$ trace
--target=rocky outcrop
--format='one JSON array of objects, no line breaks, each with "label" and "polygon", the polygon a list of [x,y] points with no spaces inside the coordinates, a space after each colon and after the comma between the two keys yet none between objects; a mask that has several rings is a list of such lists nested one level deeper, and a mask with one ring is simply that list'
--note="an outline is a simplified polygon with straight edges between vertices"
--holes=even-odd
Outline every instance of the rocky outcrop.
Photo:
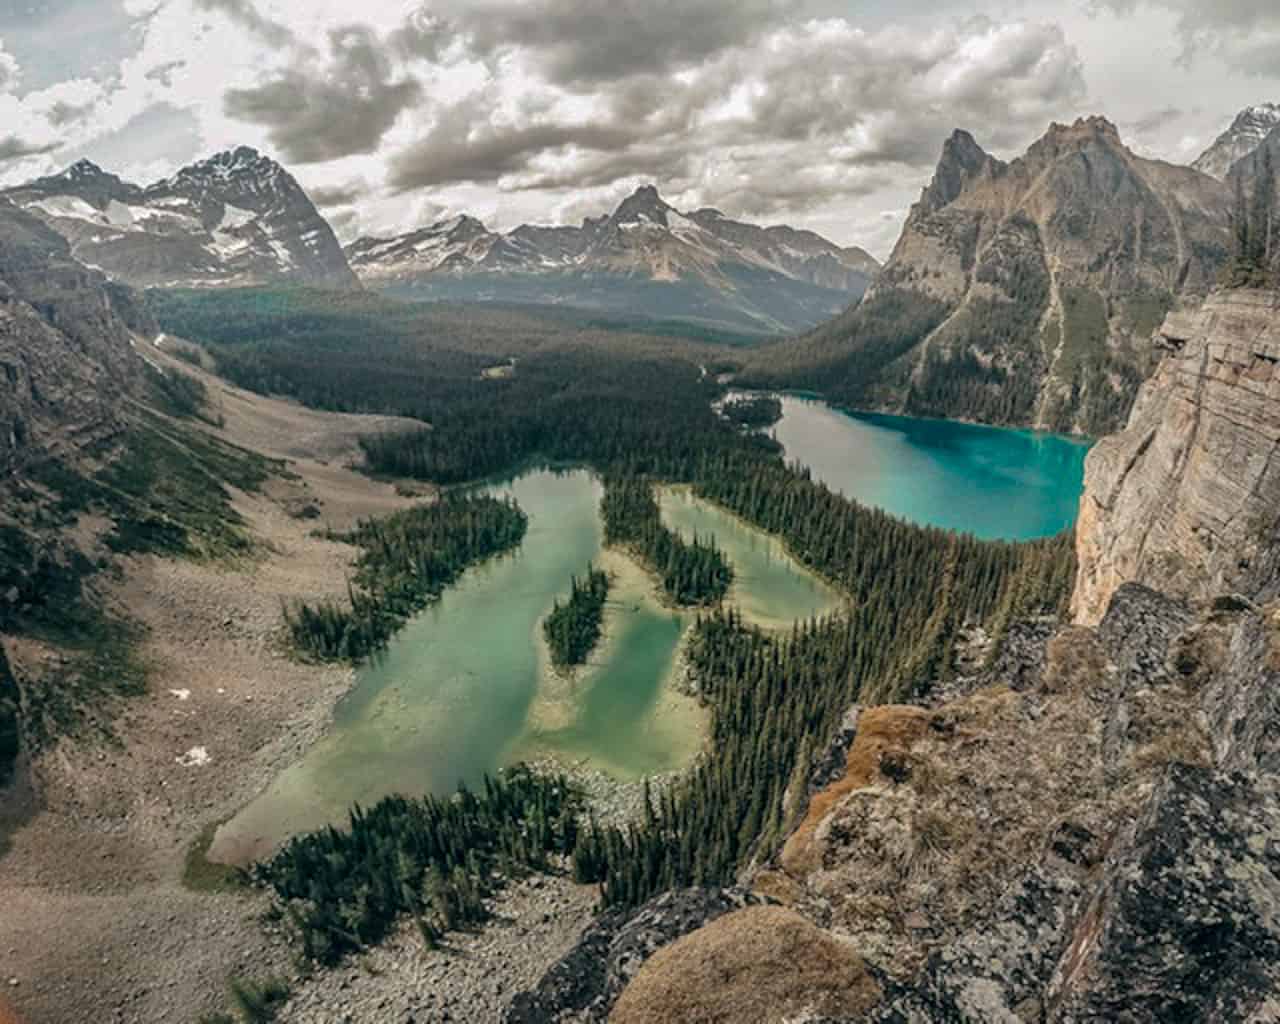
[{"label": "rocky outcrop", "polygon": [[879,1002],[881,987],[851,946],[784,907],[765,906],[744,909],[724,916],[656,953],[641,969],[626,988],[609,1018],[611,1024],[652,1024],[659,1021],[695,1021],[710,1024],[766,1024],[803,1017],[859,1016]]},{"label": "rocky outcrop", "polygon": [[1073,599],[1073,614],[1079,623],[1097,623],[1118,586],[1133,580],[1178,597],[1205,598],[1232,591],[1265,601],[1280,591],[1280,303],[1274,293],[1236,290],[1216,293],[1195,313],[1170,316],[1158,334],[1168,353],[1153,378],[1143,387],[1125,431],[1100,441],[1088,455],[1077,537],[1080,567]]},{"label": "rocky outcrop", "polygon": [[280,165],[249,147],[240,147],[183,168],[172,177],[144,187],[126,182],[85,160],[62,172],[6,191],[12,201],[68,239],[76,258],[109,274],[113,279],[136,287],[221,286],[291,282],[343,288],[359,286],[333,232],[296,180]]},{"label": "rocky outcrop", "polygon": [[1114,124],[1096,116],[1068,125],[1056,124],[1022,156],[1008,163],[990,156],[968,132],[958,131],[947,140],[932,181],[912,208],[890,259],[862,304],[809,335],[754,355],[745,377],[753,383],[812,388],[856,407],[1103,435],[1122,426],[1139,385],[1155,364],[1150,335],[1168,310],[1207,293],[1227,255],[1230,188],[1197,170],[1138,157],[1124,144]]},{"label": "rocky outcrop", "polygon": [[392,238],[360,238],[345,249],[353,269],[370,286],[418,298],[471,299],[575,306],[646,318],[659,308],[664,316],[721,324],[756,333],[788,332],[810,327],[859,299],[880,267],[860,248],[843,248],[814,233],[783,226],[762,227],[729,219],[713,208],[684,214],[663,200],[654,186],[644,186],[625,199],[612,214],[585,220],[580,227],[523,225],[505,234],[494,232],[472,216],[459,216]]}]

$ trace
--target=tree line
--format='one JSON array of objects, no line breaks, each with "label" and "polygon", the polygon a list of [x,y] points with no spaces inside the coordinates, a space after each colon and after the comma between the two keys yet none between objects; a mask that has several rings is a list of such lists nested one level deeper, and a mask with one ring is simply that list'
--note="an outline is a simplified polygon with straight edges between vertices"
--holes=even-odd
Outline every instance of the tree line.
[{"label": "tree line", "polygon": [[446,494],[434,503],[416,506],[382,519],[362,521],[352,532],[329,533],[329,537],[361,547],[345,604],[332,601],[294,603],[285,607],[285,624],[296,648],[322,660],[359,660],[385,647],[406,620],[434,600],[472,564],[513,549],[522,541],[527,528],[527,516],[512,499]]},{"label": "tree line", "polygon": [[427,943],[433,947],[448,932],[486,919],[486,901],[504,878],[547,868],[549,856],[569,854],[576,845],[582,797],[564,778],[536,775],[517,767],[495,778],[485,777],[482,793],[463,788],[451,797],[386,797],[367,810],[353,806],[346,829],[330,827],[292,838],[276,855],[252,868],[253,881],[274,890],[306,957],[327,964],[384,938],[402,915],[412,916]]},{"label": "tree line", "polygon": [[1264,144],[1252,160],[1253,181],[1247,190],[1243,165],[1234,172],[1234,201],[1231,219],[1232,245],[1230,260],[1225,272],[1225,282],[1230,287],[1268,287],[1275,282],[1274,268],[1277,252],[1277,243],[1275,227],[1276,179],[1270,147]]}]

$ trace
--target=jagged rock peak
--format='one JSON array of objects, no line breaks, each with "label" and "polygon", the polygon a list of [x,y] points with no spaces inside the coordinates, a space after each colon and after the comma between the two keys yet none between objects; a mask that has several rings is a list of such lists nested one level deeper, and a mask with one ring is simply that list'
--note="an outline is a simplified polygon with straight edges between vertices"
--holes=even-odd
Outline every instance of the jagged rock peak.
[{"label": "jagged rock peak", "polygon": [[648,222],[665,226],[667,222],[667,213],[671,208],[661,197],[656,187],[652,184],[639,187],[619,205],[612,218],[615,224],[626,224]]},{"label": "jagged rock peak", "polygon": [[166,182],[158,183],[151,189],[180,183],[210,179],[255,178],[264,181],[280,181],[296,185],[295,179],[277,162],[249,146],[239,146],[218,153],[182,168]]},{"label": "jagged rock peak", "polygon": [[87,159],[80,159],[54,177],[75,181],[105,176],[109,176],[100,166]]},{"label": "jagged rock peak", "polygon": [[944,143],[942,153],[932,181],[923,191],[920,205],[925,212],[933,212],[953,202],[964,190],[970,182],[988,170],[998,167],[999,163],[982,148],[968,131],[957,128]]}]

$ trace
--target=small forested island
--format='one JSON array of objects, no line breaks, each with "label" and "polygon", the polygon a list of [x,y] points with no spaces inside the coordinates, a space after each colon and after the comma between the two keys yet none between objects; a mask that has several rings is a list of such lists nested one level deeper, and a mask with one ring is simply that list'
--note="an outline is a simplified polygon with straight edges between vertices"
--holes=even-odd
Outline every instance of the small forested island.
[{"label": "small forested island", "polygon": [[543,632],[549,646],[553,663],[557,669],[566,669],[583,664],[598,642],[602,631],[603,611],[610,584],[608,574],[589,564],[586,577],[581,580],[576,576],[571,577],[571,593],[568,601],[562,605],[558,598],[543,624]]},{"label": "small forested island", "polygon": [[748,429],[760,429],[768,427],[777,422],[782,416],[782,403],[776,395],[761,394],[763,395],[741,395],[735,396],[724,402],[720,410],[722,415],[731,422]]},{"label": "small forested island", "polygon": [[685,606],[709,606],[722,601],[732,582],[732,569],[712,539],[705,540],[695,537],[691,544],[663,525],[650,481],[640,478],[609,477],[605,481],[605,492],[601,505],[606,542],[627,547],[658,575],[665,593],[675,604]]}]

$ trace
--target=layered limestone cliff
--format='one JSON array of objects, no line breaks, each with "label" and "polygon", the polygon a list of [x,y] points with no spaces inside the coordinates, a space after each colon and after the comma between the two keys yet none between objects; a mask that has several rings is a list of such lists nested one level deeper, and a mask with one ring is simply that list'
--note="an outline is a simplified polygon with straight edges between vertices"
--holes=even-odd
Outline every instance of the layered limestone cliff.
[{"label": "layered limestone cliff", "polygon": [[1280,296],[1270,292],[1236,290],[1213,294],[1197,313],[1170,315],[1157,335],[1168,353],[1154,376],[1142,388],[1125,431],[1099,442],[1089,455],[1077,533],[1080,568],[1073,600],[1073,616],[1081,623],[1098,623],[1118,586],[1132,580],[1172,595],[1195,599],[1230,591],[1266,601],[1280,589]]}]

